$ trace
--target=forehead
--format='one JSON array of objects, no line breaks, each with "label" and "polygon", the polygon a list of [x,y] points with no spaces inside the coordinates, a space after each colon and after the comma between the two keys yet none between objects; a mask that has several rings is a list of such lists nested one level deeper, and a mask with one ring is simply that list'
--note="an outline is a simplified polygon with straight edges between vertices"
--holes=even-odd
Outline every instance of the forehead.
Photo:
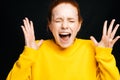
[{"label": "forehead", "polygon": [[71,17],[75,17],[78,16],[78,12],[76,7],[71,4],[67,3],[62,3],[58,5],[54,8],[53,8],[52,12],[52,16],[56,17],[58,16],[65,17],[69,17],[67,16]]}]

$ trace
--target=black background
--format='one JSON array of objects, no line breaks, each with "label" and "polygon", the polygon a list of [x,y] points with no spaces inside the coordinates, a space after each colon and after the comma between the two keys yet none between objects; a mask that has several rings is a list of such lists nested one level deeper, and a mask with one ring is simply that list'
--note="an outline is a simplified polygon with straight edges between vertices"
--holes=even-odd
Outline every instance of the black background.
[{"label": "black background", "polygon": [[[0,2],[1,5],[0,10],[0,80],[5,80],[5,79],[8,74],[14,63],[18,58],[20,54],[24,48],[24,36],[22,30],[20,26],[23,24],[22,20],[26,17],[27,17],[34,22],[34,26],[36,39],[42,39],[40,38],[47,39],[49,38],[49,36],[46,29],[47,25],[47,14],[48,6],[50,2],[50,0],[42,0],[44,1],[38,0],[5,0]],[[92,35],[99,41],[100,41],[102,33],[103,24],[105,20],[107,20],[109,21],[108,25],[112,19],[116,19],[116,23],[120,24],[120,13],[119,11],[120,9],[118,1],[120,0],[77,0],[80,6],[82,16],[83,16],[84,21],[81,29],[77,37],[85,39],[90,39],[88,38]],[[118,40],[114,46],[113,49],[112,54],[115,56],[117,65],[119,70],[120,70],[120,40]],[[116,35],[120,35],[120,28],[119,28]]]}]

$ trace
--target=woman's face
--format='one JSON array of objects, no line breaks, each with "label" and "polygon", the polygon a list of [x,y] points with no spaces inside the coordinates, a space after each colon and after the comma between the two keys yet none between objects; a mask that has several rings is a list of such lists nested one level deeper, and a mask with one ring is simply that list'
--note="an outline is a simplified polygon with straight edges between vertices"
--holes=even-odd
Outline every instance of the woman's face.
[{"label": "woman's face", "polygon": [[53,7],[52,14],[52,18],[50,23],[49,24],[50,31],[51,31],[54,37],[56,43],[63,48],[66,48],[70,46],[74,41],[78,31],[79,31],[79,30],[81,26],[81,24],[78,19],[78,13],[77,8],[70,4],[66,3],[62,3],[60,4],[54,8]]}]

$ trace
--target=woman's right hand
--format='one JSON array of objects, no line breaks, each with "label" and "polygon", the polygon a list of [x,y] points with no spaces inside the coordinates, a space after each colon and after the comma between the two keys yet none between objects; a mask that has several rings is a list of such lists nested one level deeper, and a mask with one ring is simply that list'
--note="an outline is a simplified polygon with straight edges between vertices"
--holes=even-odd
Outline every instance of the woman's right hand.
[{"label": "woman's right hand", "polygon": [[23,19],[24,26],[23,24],[21,27],[22,29],[24,34],[25,40],[25,45],[34,49],[38,49],[42,43],[43,41],[44,40],[40,40],[37,44],[35,41],[35,37],[34,33],[33,22],[31,20],[30,22],[28,18],[27,18]]}]

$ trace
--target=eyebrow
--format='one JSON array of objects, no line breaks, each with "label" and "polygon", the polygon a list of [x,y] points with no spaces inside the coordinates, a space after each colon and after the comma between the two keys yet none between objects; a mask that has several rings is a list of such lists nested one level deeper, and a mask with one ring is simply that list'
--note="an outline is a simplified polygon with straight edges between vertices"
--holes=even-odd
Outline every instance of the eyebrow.
[{"label": "eyebrow", "polygon": [[[67,18],[67,20],[75,20],[77,18]],[[59,18],[55,18],[54,20],[58,20],[58,19],[62,20],[64,19],[57,17]]]}]

